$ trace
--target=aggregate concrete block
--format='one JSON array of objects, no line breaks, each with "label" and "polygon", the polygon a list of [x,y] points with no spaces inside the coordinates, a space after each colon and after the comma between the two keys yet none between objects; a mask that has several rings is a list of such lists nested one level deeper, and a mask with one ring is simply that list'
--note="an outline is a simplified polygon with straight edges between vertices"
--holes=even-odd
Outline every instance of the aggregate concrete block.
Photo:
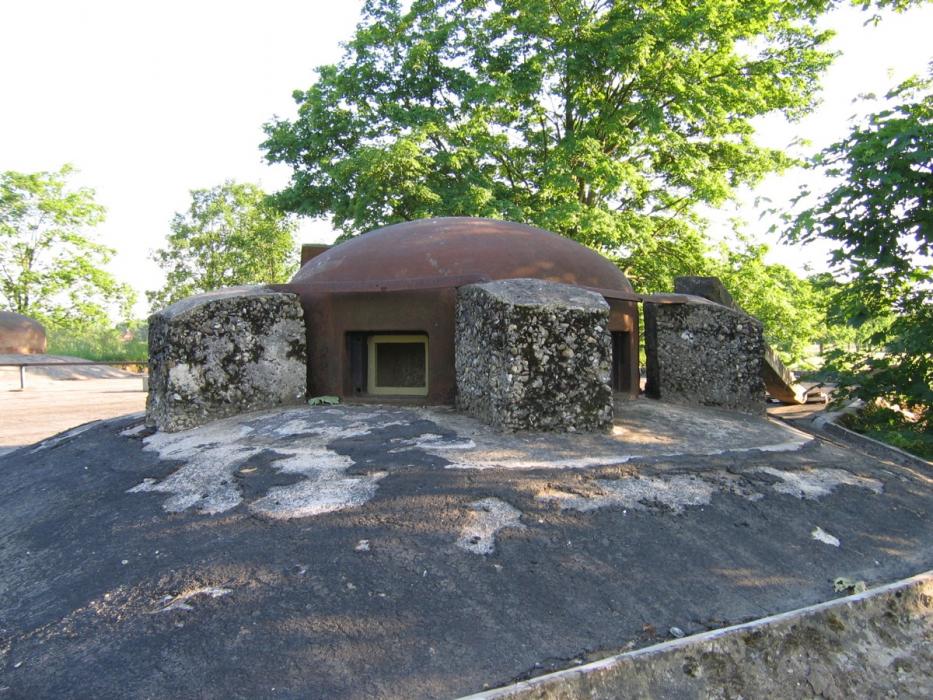
[{"label": "aggregate concrete block", "polygon": [[674,293],[702,297],[728,308],[741,311],[728,291],[719,278],[708,276],[679,276],[674,279]]},{"label": "aggregate concrete block", "polygon": [[608,428],[612,421],[612,395],[610,373],[611,339],[608,329],[609,307],[601,295],[569,285],[534,279],[512,279],[465,286],[459,289],[456,315],[455,348],[458,408],[502,430],[598,431]]},{"label": "aggregate concrete block", "polygon": [[688,304],[645,304],[645,335],[647,362],[646,395],[681,404],[711,406],[751,413],[765,413],[765,386],[761,378],[765,347],[762,323],[745,313],[698,298],[692,298]]},{"label": "aggregate concrete block", "polygon": [[[762,365],[762,377],[768,392],[772,397],[786,404],[805,404],[807,400],[807,392],[805,387],[798,383],[795,374],[786,367],[775,351],[765,342],[764,351],[764,361]],[[737,311],[743,311],[736,303],[718,277],[682,276],[676,277],[674,287],[675,293],[701,297]]]},{"label": "aggregate concrete block", "polygon": [[296,295],[272,291],[263,287],[233,287],[184,299],[151,316],[149,320],[149,366],[150,386],[147,401],[147,423],[167,432],[183,430],[220,418],[257,409],[300,403],[306,394],[306,338],[302,307]]}]

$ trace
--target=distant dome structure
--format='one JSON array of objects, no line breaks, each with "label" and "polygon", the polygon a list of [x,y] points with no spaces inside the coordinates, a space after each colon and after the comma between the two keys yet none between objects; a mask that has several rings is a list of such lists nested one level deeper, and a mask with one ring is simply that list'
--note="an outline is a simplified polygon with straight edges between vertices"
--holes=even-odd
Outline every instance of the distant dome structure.
[{"label": "distant dome structure", "polygon": [[[636,296],[627,278],[611,261],[571,239],[529,225],[481,218],[453,217],[415,220],[372,230],[315,255],[301,267],[289,284],[275,286],[300,296],[308,332],[308,372],[310,393],[362,399],[395,395],[418,395],[429,403],[452,403],[455,394],[454,331],[458,288],[466,285],[509,279],[530,278],[573,285],[602,295],[610,307],[609,331],[613,334],[613,387],[616,391],[638,394],[638,330]],[[417,364],[422,369],[417,382],[395,382],[408,388],[385,390],[373,382],[372,366],[390,357],[394,368]]]},{"label": "distant dome structure", "polygon": [[0,354],[45,354],[47,347],[47,340],[45,328],[38,322],[26,316],[14,312],[0,311]]}]

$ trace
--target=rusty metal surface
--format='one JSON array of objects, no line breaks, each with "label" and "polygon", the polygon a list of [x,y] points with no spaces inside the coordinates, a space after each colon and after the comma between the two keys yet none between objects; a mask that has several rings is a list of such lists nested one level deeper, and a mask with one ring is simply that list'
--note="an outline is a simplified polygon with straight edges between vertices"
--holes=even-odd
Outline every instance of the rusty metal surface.
[{"label": "rusty metal surface", "polygon": [[366,233],[331,248],[302,267],[292,280],[293,285],[310,284],[423,279],[442,279],[475,275],[491,279],[536,278],[576,285],[632,292],[632,287],[619,269],[597,253],[569,239],[541,229],[521,224],[476,218],[454,217],[419,220],[393,225]]},{"label": "rusty metal surface", "polygon": [[304,266],[308,262],[319,255],[327,251],[332,246],[325,244],[304,244],[301,246],[300,257],[300,266]]},{"label": "rusty metal surface", "polygon": [[576,285],[602,294],[610,304],[609,331],[625,332],[628,346],[625,384],[633,394],[638,392],[638,331],[636,302],[641,300],[621,271],[607,259],[572,240],[527,225],[483,219],[463,218],[440,218],[403,223],[372,231],[328,249],[306,263],[287,285],[270,285],[273,289],[295,293],[301,298],[308,330],[308,389],[311,395],[336,395],[345,398],[367,398],[353,393],[347,335],[354,332],[427,333],[429,344],[429,389],[425,404],[451,404],[455,398],[454,333],[457,288],[469,284],[509,278],[534,278]]},{"label": "rusty metal surface", "polygon": [[715,303],[700,297],[682,294],[657,293],[659,294],[648,294],[640,295],[639,301],[647,303],[668,304],[708,303]]}]

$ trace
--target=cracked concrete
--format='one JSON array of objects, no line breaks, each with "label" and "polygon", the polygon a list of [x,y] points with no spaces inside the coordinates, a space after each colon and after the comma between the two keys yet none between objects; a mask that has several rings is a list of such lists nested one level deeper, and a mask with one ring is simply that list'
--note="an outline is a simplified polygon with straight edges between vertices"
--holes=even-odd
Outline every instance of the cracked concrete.
[{"label": "cracked concrete", "polygon": [[0,697],[186,696],[194,687],[223,698],[265,697],[274,691],[286,697],[454,697],[661,642],[675,627],[687,636],[833,598],[838,577],[874,585],[933,568],[930,474],[816,440],[764,419],[637,400],[620,405],[612,434],[583,436],[503,435],[446,410],[375,406],[300,407],[249,414],[169,436],[142,429],[139,415],[96,423],[36,450],[31,445],[0,457]]},{"label": "cracked concrete", "polygon": [[523,528],[524,526],[520,521],[521,512],[509,504],[496,498],[488,498],[471,503],[470,507],[473,511],[456,544],[461,548],[473,553],[485,555],[491,554],[495,549],[495,538],[498,532],[505,528]]},{"label": "cracked concrete", "polygon": [[876,479],[855,475],[843,469],[827,469],[811,468],[799,471],[790,472],[769,467],[760,467],[756,471],[773,476],[780,480],[771,487],[777,492],[790,495],[798,498],[817,499],[829,495],[837,487],[843,485],[869,489],[875,493],[881,493],[883,489],[882,482]]},{"label": "cracked concrete", "polygon": [[[272,486],[266,494],[248,503],[251,512],[277,519],[313,516],[362,505],[372,499],[386,470],[374,469],[352,476],[346,473],[357,464],[349,455],[334,450],[333,445],[372,438],[374,432],[426,422],[426,432],[390,438],[386,450],[403,458],[406,454],[426,453],[444,460],[448,469],[579,469],[623,463],[646,456],[669,457],[681,454],[719,455],[728,452],[799,450],[809,439],[788,428],[759,419],[740,418],[716,411],[699,417],[695,425],[685,418],[686,409],[671,406],[664,412],[669,418],[682,412],[680,424],[661,425],[652,432],[641,424],[659,418],[654,401],[623,402],[622,413],[611,434],[569,436],[555,433],[503,435],[472,419],[441,408],[412,410],[371,406],[303,407],[229,418],[179,433],[156,433],[144,439],[145,449],[157,452],[161,459],[185,462],[176,472],[161,480],[147,477],[128,491],[132,493],[170,493],[163,507],[171,513],[192,508],[203,514],[219,514],[233,509],[243,501],[237,475],[250,468],[251,460],[264,453],[274,453],[267,466],[280,474],[297,477],[294,483]],[[706,502],[717,487],[691,477],[679,477],[670,482],[649,479],[624,485],[603,482],[603,489],[611,493],[587,509],[651,497],[680,512],[680,502]],[[833,476],[825,476],[794,481],[809,493],[833,484]],[[140,425],[122,431],[128,437],[139,433]],[[722,472],[717,477],[722,483],[730,477]],[[700,441],[697,424],[705,437]],[[443,429],[432,433],[430,425]]]}]

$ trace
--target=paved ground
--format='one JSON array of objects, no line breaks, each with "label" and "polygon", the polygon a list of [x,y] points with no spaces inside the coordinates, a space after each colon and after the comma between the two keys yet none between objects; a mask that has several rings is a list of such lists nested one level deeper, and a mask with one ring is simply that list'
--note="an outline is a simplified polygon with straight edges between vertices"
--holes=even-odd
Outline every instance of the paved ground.
[{"label": "paved ground", "polygon": [[710,410],[691,411],[643,399],[620,404],[616,432],[610,436],[501,436],[448,411],[352,406],[259,413],[172,435],[148,435],[139,414],[92,425],[0,457],[0,697],[454,697],[659,641],[675,626],[690,634],[829,599],[838,575],[876,585],[932,568],[931,474],[882,462],[807,437],[778,424]]},{"label": "paved ground", "polygon": [[[92,367],[35,367],[27,369],[26,388],[20,392],[18,368],[0,367],[0,456],[19,445],[28,445],[89,421],[115,417],[143,410],[146,395],[142,390],[142,378],[114,367],[96,366]],[[41,355],[27,356],[0,355],[0,363],[31,361],[80,361],[80,358]]]}]

